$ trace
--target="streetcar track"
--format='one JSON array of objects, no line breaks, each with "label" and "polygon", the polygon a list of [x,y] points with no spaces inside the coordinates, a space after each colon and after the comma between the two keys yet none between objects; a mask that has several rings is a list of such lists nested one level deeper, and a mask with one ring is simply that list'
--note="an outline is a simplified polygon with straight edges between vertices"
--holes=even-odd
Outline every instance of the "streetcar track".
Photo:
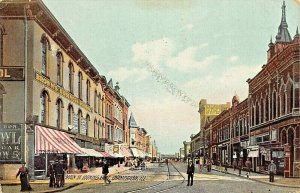
[{"label": "streetcar track", "polygon": [[142,191],[146,190],[150,190],[160,186],[165,183],[170,181],[170,176],[181,176],[183,178],[181,182],[176,184],[177,185],[172,185],[171,187],[165,188],[161,190],[155,190],[156,193],[164,192],[175,188],[179,186],[183,183],[184,183],[185,179],[185,178],[181,173],[174,165],[172,162],[169,162],[175,169],[179,174],[180,175],[170,175],[170,171],[169,164],[167,164],[168,170],[168,175],[167,173],[168,179],[153,185],[143,188],[141,188],[137,189],[124,192],[125,193],[133,193]]}]

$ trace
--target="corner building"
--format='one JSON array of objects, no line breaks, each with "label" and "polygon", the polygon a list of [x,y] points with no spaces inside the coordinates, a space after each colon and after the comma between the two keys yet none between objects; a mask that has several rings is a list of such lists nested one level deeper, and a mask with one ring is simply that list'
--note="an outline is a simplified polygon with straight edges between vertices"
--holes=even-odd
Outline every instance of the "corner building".
[{"label": "corner building", "polygon": [[[40,0],[24,0],[20,1],[0,1],[0,113],[0,130],[2,134],[9,133],[13,136],[1,137],[0,164],[1,178],[8,179],[15,177],[15,170],[22,163],[26,162],[32,176],[45,176],[49,160],[64,159],[70,168],[76,168],[76,154],[83,153],[81,148],[86,148],[104,151],[105,143],[114,143],[113,128],[114,124],[113,113],[113,108],[115,92],[106,81],[105,77],[101,75],[82,52],[63,28]],[[122,123],[127,121],[127,114],[122,112],[123,106],[119,105],[119,110],[117,116],[119,122],[118,129],[117,142],[124,141],[123,130],[127,130]],[[129,106],[125,98],[118,95],[117,102],[121,104],[120,100],[126,101],[126,113]]]}]

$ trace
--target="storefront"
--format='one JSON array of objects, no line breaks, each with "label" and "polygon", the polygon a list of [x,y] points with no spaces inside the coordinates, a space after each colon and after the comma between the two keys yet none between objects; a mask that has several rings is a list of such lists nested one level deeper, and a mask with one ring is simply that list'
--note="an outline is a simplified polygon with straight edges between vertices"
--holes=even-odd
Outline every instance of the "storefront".
[{"label": "storefront", "polygon": [[35,128],[35,145],[34,168],[34,174],[36,178],[45,178],[47,174],[48,166],[50,161],[56,161],[63,160],[66,165],[68,169],[75,168],[75,154],[79,154],[83,153],[80,147],[76,143],[76,142],[72,140],[68,134],[64,132],[48,128],[36,125]]}]

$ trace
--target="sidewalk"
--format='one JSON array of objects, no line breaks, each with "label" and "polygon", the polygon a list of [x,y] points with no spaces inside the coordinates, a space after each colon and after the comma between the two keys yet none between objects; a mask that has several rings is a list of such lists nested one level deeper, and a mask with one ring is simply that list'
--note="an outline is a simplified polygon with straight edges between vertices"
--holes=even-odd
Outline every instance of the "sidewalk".
[{"label": "sidewalk", "polygon": [[[49,179],[41,180],[34,180],[30,181],[30,183],[34,191],[29,191],[32,192],[60,192],[67,189],[74,187],[83,183],[89,183],[87,182],[98,181],[95,183],[104,183],[102,179],[102,168],[92,168],[89,172],[85,173],[81,173],[67,174],[65,176],[65,186],[61,188],[49,188],[48,183],[49,185]],[[0,184],[2,189],[0,189],[0,193],[3,192],[19,192],[20,188],[20,182],[19,177],[18,179],[8,180],[0,180]],[[109,168],[109,172],[110,172],[109,176],[113,176],[126,171],[129,170],[129,167],[124,167],[122,164],[119,168],[116,164],[115,166]]]},{"label": "sidewalk", "polygon": [[[278,176],[276,175],[274,179],[274,182],[269,182],[269,175],[251,172],[249,178],[251,180],[255,181],[272,185],[277,186],[295,188],[300,188],[300,178],[285,178],[282,176]],[[214,170],[220,172],[225,173],[225,168],[221,166],[212,166],[212,170]],[[238,173],[239,172],[236,168],[235,172],[232,168],[227,168],[227,173],[233,175],[239,176]],[[247,178],[246,173],[247,175],[247,172],[242,170],[241,175],[242,176],[240,177]]]}]

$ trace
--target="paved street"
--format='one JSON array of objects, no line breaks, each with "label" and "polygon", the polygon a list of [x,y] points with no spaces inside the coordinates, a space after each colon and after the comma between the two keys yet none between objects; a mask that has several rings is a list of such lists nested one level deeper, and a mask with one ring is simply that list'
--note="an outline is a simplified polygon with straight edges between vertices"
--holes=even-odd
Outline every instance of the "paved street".
[{"label": "paved street", "polygon": [[[137,181],[133,180],[129,181],[121,180],[113,180],[111,184],[106,185],[95,182],[95,181],[78,186],[64,192],[70,192],[74,193],[81,192],[143,192],[171,192],[169,193],[178,192],[196,192],[213,193],[217,192],[244,193],[265,193],[269,192],[278,193],[294,193],[300,190],[295,188],[288,188],[269,185],[231,175],[221,173],[214,171],[208,174],[205,170],[202,174],[196,173],[194,179],[194,185],[187,187],[187,183],[172,165],[169,167],[170,174],[168,177],[168,169],[166,164],[155,164],[143,171],[137,170],[131,170],[121,174],[120,176],[145,176],[144,181]],[[176,163],[175,165],[179,170],[183,176],[187,179],[186,173],[186,165],[182,163]]]}]

